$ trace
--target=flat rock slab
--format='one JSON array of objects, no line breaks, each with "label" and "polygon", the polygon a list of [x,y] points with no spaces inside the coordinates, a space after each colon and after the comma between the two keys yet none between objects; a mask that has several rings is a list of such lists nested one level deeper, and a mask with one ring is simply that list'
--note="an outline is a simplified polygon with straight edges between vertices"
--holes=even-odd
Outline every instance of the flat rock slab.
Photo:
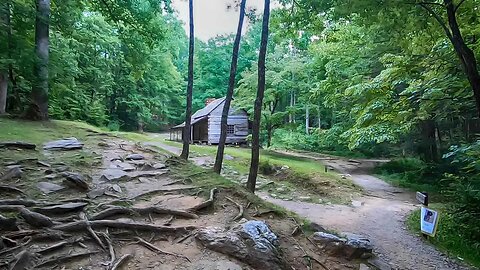
[{"label": "flat rock slab", "polygon": [[60,185],[48,182],[38,182],[36,186],[37,186],[37,188],[45,194],[47,194],[62,190],[66,187]]},{"label": "flat rock slab", "polygon": [[139,154],[129,154],[131,155],[127,155],[125,158],[125,160],[143,160],[146,158],[143,155]]},{"label": "flat rock slab", "polygon": [[94,199],[98,197],[103,196],[106,191],[106,188],[101,188],[103,189],[94,189],[87,193],[87,197],[91,199]]},{"label": "flat rock slab", "polygon": [[31,143],[23,142],[17,141],[19,142],[0,142],[0,148],[17,148],[26,149],[35,150],[36,146],[36,145]]},{"label": "flat rock slab", "polygon": [[110,166],[110,168],[116,169],[120,169],[127,172],[132,171],[133,171],[137,168],[135,166],[129,163],[118,161],[120,160],[115,160]]},{"label": "flat rock slab", "polygon": [[75,138],[71,137],[73,138],[68,138],[60,140],[48,142],[44,144],[43,149],[46,150],[73,150],[82,149],[84,145],[84,144],[79,141]]},{"label": "flat rock slab", "polygon": [[106,182],[110,181],[114,181],[129,180],[131,179],[131,175],[130,177],[127,172],[126,172],[121,169],[107,169],[103,171],[101,177],[100,176],[100,181]]},{"label": "flat rock slab", "polygon": [[84,207],[87,206],[87,203],[65,203],[67,204],[62,204],[44,207],[35,209],[35,211],[44,214],[48,215],[49,214],[63,214],[71,212],[77,212],[83,210]]},{"label": "flat rock slab", "polygon": [[206,247],[214,251],[231,256],[257,269],[288,269],[286,263],[279,253],[278,246],[278,238],[270,229],[267,224],[261,221],[255,221],[253,220],[242,223],[227,231],[221,228],[215,227],[209,227],[199,230],[195,238]]}]

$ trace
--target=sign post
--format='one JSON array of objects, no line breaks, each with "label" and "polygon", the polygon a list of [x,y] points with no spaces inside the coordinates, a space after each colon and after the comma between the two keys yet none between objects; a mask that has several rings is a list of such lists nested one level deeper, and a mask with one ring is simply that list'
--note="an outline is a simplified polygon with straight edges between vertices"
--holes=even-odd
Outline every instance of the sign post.
[{"label": "sign post", "polygon": [[424,238],[428,240],[428,236],[435,236],[437,226],[438,222],[438,212],[435,211],[428,208],[427,209],[429,202],[429,198],[428,193],[424,192],[417,192],[416,194],[416,198],[423,206],[421,209],[421,217],[420,221],[421,225],[421,230]]}]

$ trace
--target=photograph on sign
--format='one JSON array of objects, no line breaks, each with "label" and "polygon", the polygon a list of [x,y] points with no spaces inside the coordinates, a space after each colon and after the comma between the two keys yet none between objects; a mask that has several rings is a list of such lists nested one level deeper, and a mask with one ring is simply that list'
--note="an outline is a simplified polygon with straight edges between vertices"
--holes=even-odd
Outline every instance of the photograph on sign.
[{"label": "photograph on sign", "polygon": [[434,237],[436,232],[438,221],[438,212],[427,208],[422,206],[421,211],[421,232],[430,236]]}]

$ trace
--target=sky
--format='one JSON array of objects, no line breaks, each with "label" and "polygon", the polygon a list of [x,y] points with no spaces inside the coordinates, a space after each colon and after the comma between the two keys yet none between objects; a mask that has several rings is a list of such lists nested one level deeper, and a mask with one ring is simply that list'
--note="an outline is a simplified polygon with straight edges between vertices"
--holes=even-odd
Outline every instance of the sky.
[{"label": "sky", "polygon": [[[195,26],[194,28],[196,37],[204,41],[216,36],[219,35],[235,33],[237,29],[239,13],[233,9],[227,10],[227,5],[234,2],[231,0],[194,0],[194,22]],[[179,17],[184,23],[184,28],[188,28],[188,0],[173,0],[173,6],[179,13]],[[247,7],[253,7],[257,8],[257,13],[262,12],[264,0],[247,0]],[[246,19],[246,24],[248,24]]]}]

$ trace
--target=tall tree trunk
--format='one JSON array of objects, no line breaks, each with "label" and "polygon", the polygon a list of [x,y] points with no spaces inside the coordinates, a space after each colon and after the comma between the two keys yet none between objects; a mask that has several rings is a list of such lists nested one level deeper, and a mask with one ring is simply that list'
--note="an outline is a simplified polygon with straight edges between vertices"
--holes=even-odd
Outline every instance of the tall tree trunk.
[{"label": "tall tree trunk", "polygon": [[240,12],[238,26],[233,48],[231,65],[230,72],[229,82],[226,96],[222,113],[221,124],[221,132],[214,167],[214,172],[220,174],[222,167],[225,146],[227,135],[228,116],[231,102],[233,95],[235,84],[236,70],[237,72],[238,55],[243,25],[245,14],[245,10],[246,0],[242,0],[240,4]]},{"label": "tall tree trunk", "polygon": [[439,157],[437,145],[436,132],[436,126],[434,120],[425,120],[421,122],[421,130],[423,139],[420,148],[423,153],[425,161],[430,162],[437,162]]},{"label": "tall tree trunk", "polygon": [[309,124],[310,120],[309,111],[309,107],[307,103],[306,108],[306,117],[305,121],[306,129],[306,133],[308,136],[309,132]]},{"label": "tall tree trunk", "polygon": [[479,72],[477,68],[477,64],[474,52],[467,46],[460,31],[456,16],[456,8],[454,5],[452,0],[444,0],[445,7],[446,5],[448,22],[451,30],[451,41],[461,61],[463,66],[469,82],[473,91],[474,96],[477,109],[477,116],[480,116],[480,76]]},{"label": "tall tree trunk", "polygon": [[[9,36],[10,30],[10,7],[9,0],[8,0],[0,5],[0,37],[6,38],[7,42],[2,42],[0,49],[2,52],[7,52],[7,57],[9,60],[11,59],[10,54],[10,34]],[[8,88],[8,70],[7,66],[1,66],[0,69],[0,114],[6,113],[6,107]]]},{"label": "tall tree trunk", "polygon": [[192,105],[193,85],[193,75],[194,47],[194,23],[193,4],[193,0],[189,0],[189,52],[188,73],[187,96],[186,112],[185,119],[185,126],[183,130],[183,148],[180,157],[187,160],[189,156],[189,147],[192,127],[191,126]]},{"label": "tall tree trunk", "polygon": [[262,31],[258,64],[258,82],[257,95],[254,107],[254,117],[252,131],[252,146],[250,170],[247,183],[247,189],[253,193],[255,190],[259,164],[260,140],[260,131],[261,113],[265,89],[265,67],[267,47],[269,32],[270,6],[270,0],[265,0],[264,15],[263,13]]},{"label": "tall tree trunk", "polygon": [[477,116],[480,116],[480,75],[477,67],[477,63],[474,52],[467,46],[461,33],[457,20],[456,13],[459,7],[464,1],[460,1],[457,6],[454,5],[453,0],[443,0],[443,5],[446,9],[448,24],[443,20],[442,16],[435,12],[428,4],[438,4],[436,3],[422,2],[418,4],[428,11],[438,22],[445,32],[451,42],[458,57],[461,63],[470,85],[473,91],[473,94],[477,110]]},{"label": "tall tree trunk", "polygon": [[32,87],[32,103],[28,112],[27,113],[27,117],[34,120],[48,120],[48,72],[49,50],[49,28],[50,6],[50,0],[36,0],[35,41],[35,50],[34,73],[34,81]]},{"label": "tall tree trunk", "polygon": [[2,70],[1,72],[0,70],[0,114],[5,114],[6,112],[6,103],[8,87],[8,76],[7,72]]},{"label": "tall tree trunk", "polygon": [[318,108],[318,113],[317,111],[318,115],[318,127],[320,131],[321,129],[321,116],[320,105]]},{"label": "tall tree trunk", "polygon": [[267,128],[267,147],[268,149],[271,145],[272,138],[273,134],[273,127],[272,125],[268,125]]}]

